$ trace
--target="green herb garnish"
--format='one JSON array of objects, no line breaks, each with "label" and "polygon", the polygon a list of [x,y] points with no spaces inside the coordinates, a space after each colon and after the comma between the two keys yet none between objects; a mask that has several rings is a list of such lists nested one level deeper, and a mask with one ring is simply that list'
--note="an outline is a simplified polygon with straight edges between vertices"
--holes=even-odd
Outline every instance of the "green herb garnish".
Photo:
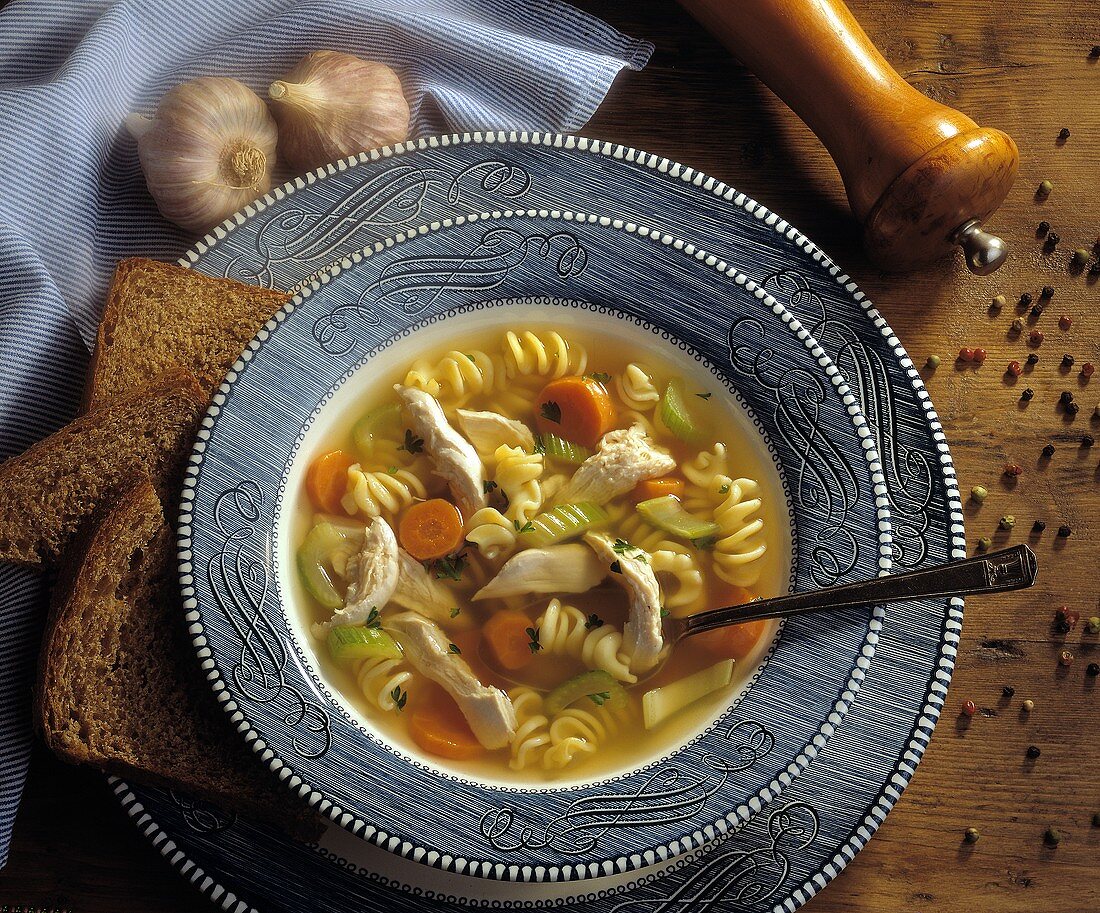
[{"label": "green herb garnish", "polygon": [[559,404],[553,401],[548,401],[542,404],[540,411],[540,416],[548,421],[560,424],[561,418],[561,409]]},{"label": "green herb garnish", "polygon": [[588,617],[585,623],[585,628],[590,630],[604,626],[604,622],[597,614],[593,613],[588,616]]},{"label": "green herb garnish", "polygon": [[395,705],[395,709],[399,712],[404,710],[407,700],[407,692],[399,686],[395,686],[389,694]]},{"label": "green herb garnish", "polygon": [[[621,538],[617,538],[612,547],[613,551],[618,555],[640,561],[643,563],[648,563],[647,558],[643,550],[633,545],[626,540]],[[636,554],[630,554],[633,550]]]},{"label": "green herb garnish", "polygon": [[449,579],[457,581],[461,579],[462,572],[466,568],[468,563],[463,553],[459,553],[455,555],[435,560],[432,564],[436,572],[436,579]]},{"label": "green herb garnish", "polygon": [[594,372],[584,375],[588,378],[604,384],[611,382],[611,376],[609,373],[601,372]]},{"label": "green herb garnish", "polygon": [[380,614],[377,607],[372,607],[365,624],[365,627],[370,628],[381,628],[381,621]]},{"label": "green herb garnish", "polygon": [[718,536],[712,535],[697,538],[691,540],[693,546],[701,550],[713,550],[718,540]]},{"label": "green herb garnish", "polygon": [[699,398],[705,400],[709,400],[713,394],[710,392],[706,392],[704,393],[696,393],[695,395]]},{"label": "green herb garnish", "polygon": [[517,533],[522,534],[536,531],[534,525],[530,520],[522,525],[519,523],[518,519],[514,519],[514,526]]},{"label": "green herb garnish", "polygon": [[404,442],[398,449],[406,451],[411,454],[422,453],[424,448],[424,441],[421,437],[416,437],[410,429],[405,429]]},{"label": "green herb garnish", "polygon": [[455,655],[461,655],[462,651],[457,645],[453,643],[449,643],[448,652]]},{"label": "green herb garnish", "polygon": [[487,480],[483,482],[483,493],[487,495],[491,492],[498,487],[496,481]]},{"label": "green herb garnish", "polygon": [[532,654],[537,654],[542,648],[540,641],[540,628],[529,627],[525,629],[529,639],[528,645]]},{"label": "green herb garnish", "polygon": [[461,611],[461,607],[453,607],[450,611],[450,617],[455,618],[459,615]]},{"label": "green herb garnish", "polygon": [[596,693],[588,694],[587,696],[592,702],[598,706],[602,706],[606,701],[610,700],[610,692],[598,692]]},{"label": "green herb garnish", "polygon": [[719,494],[727,494],[731,488],[731,484],[723,484],[719,489]]},{"label": "green herb garnish", "polygon": [[610,571],[617,574],[622,574],[621,566],[620,562],[616,560],[610,564]]}]

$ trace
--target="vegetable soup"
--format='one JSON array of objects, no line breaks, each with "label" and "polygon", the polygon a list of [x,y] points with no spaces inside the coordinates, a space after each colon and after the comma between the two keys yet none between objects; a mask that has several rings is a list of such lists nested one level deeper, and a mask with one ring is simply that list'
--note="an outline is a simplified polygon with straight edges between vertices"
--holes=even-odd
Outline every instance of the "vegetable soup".
[{"label": "vegetable soup", "polygon": [[323,673],[381,737],[458,774],[502,782],[553,783],[611,775],[672,751],[719,715],[756,667],[774,634],[774,623],[754,622],[689,638],[669,653],[661,619],[778,594],[785,587],[791,547],[781,484],[756,428],[713,375],[676,350],[650,338],[643,347],[599,320],[583,326],[524,321],[525,329],[455,334],[447,347],[372,378],[368,390],[309,451],[300,491],[292,491],[298,600]]}]

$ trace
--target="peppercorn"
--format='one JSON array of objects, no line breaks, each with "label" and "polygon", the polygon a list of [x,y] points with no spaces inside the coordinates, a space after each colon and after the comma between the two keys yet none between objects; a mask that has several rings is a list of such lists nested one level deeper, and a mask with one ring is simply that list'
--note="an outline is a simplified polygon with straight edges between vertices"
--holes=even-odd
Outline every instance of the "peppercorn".
[{"label": "peppercorn", "polygon": [[967,699],[962,706],[962,713],[969,717],[973,716],[977,711],[977,707],[974,701]]},{"label": "peppercorn", "polygon": [[1091,448],[1095,443],[1095,438],[1090,434],[1085,434],[1082,438],[1081,443],[1082,448]]},{"label": "peppercorn", "polygon": [[979,365],[983,364],[987,357],[987,351],[983,348],[980,347],[973,350],[973,360],[975,364]]},{"label": "peppercorn", "polygon": [[1093,662],[1088,664],[1085,671],[1088,677],[1093,678],[1100,676],[1100,664]]},{"label": "peppercorn", "polygon": [[1071,134],[1069,129],[1065,127],[1060,129],[1058,136],[1059,141],[1063,142],[1069,138]]},{"label": "peppercorn", "polygon": [[1069,330],[1072,325],[1072,318],[1067,315],[1062,315],[1059,319],[1058,324],[1060,329],[1064,331]]},{"label": "peppercorn", "polygon": [[1094,45],[1090,50],[1089,54],[1089,58],[1094,59],[1100,58],[1100,45]]},{"label": "peppercorn", "polygon": [[1041,345],[1045,337],[1042,331],[1034,328],[1030,333],[1028,339],[1030,345],[1037,346]]},{"label": "peppercorn", "polygon": [[1014,477],[1021,475],[1023,470],[1019,464],[1006,464],[1003,471],[1005,476]]},{"label": "peppercorn", "polygon": [[1090,277],[1100,276],[1100,260],[1092,264],[1089,268],[1088,273]]},{"label": "peppercorn", "polygon": [[1065,606],[1062,610],[1065,619],[1070,626],[1071,629],[1075,627],[1080,618],[1080,612],[1076,610],[1071,610],[1067,611]]},{"label": "peppercorn", "polygon": [[927,359],[926,364],[929,368],[933,369],[937,368],[941,364],[941,360],[940,356],[934,354],[930,354]]},{"label": "peppercorn", "polygon": [[1055,627],[1058,633],[1064,634],[1069,632],[1076,624],[1079,621],[1080,615],[1079,611],[1070,611],[1067,606],[1062,606],[1055,612]]},{"label": "peppercorn", "polygon": [[1091,616],[1086,623],[1086,633],[1093,635],[1100,634],[1100,616]]},{"label": "peppercorn", "polygon": [[1054,624],[1054,633],[1063,635],[1069,633],[1070,629],[1070,623],[1060,614],[1056,613]]},{"label": "peppercorn", "polygon": [[988,490],[983,486],[977,485],[972,487],[970,494],[972,499],[978,503],[983,503],[988,494]]},{"label": "peppercorn", "polygon": [[1040,304],[1036,304],[1030,309],[1029,315],[1033,320],[1037,320],[1042,315],[1044,308]]},{"label": "peppercorn", "polygon": [[1030,745],[1026,750],[1026,755],[1028,758],[1033,760],[1038,758],[1041,754],[1041,751],[1039,747],[1034,745]]},{"label": "peppercorn", "polygon": [[1100,418],[1100,403],[1099,401],[1095,407],[1094,406],[1094,411],[1093,416]]},{"label": "peppercorn", "polygon": [[1047,234],[1051,227],[1050,223],[1046,220],[1043,220],[1038,223],[1037,228],[1037,233],[1039,236],[1043,236]]},{"label": "peppercorn", "polygon": [[1070,353],[1065,353],[1062,358],[1061,362],[1061,366],[1067,368],[1072,367],[1075,361],[1074,357]]},{"label": "peppercorn", "polygon": [[1080,407],[1078,403],[1074,402],[1069,402],[1065,407],[1065,411],[1068,415],[1072,416],[1076,416],[1078,414]]},{"label": "peppercorn", "polygon": [[1023,292],[1019,299],[1019,306],[1022,310],[1032,305],[1033,297],[1030,292]]},{"label": "peppercorn", "polygon": [[1015,693],[1015,689],[1011,686],[1005,685],[1002,689],[1002,694],[1004,698],[1009,699],[1013,697]]},{"label": "peppercorn", "polygon": [[964,834],[964,839],[967,844],[975,844],[980,838],[980,833],[975,827],[968,827]]},{"label": "peppercorn", "polygon": [[1006,531],[1011,530],[1016,525],[1016,518],[1012,515],[1005,515],[1000,518],[998,525],[1000,529]]},{"label": "peppercorn", "polygon": [[[1100,828],[1100,813],[1094,813],[1092,817],[1092,826]],[[1100,54],[1096,55],[1100,57]]]},{"label": "peppercorn", "polygon": [[1036,533],[1041,533],[1045,531],[1046,525],[1045,521],[1041,520],[1037,520],[1033,522],[1032,531]]},{"label": "peppercorn", "polygon": [[1045,179],[1039,184],[1037,192],[1039,196],[1047,196],[1052,192],[1054,184],[1049,179]]},{"label": "peppercorn", "polygon": [[1042,452],[1042,457],[1046,459],[1050,459],[1055,453],[1055,446],[1049,443],[1043,447]]},{"label": "peppercorn", "polygon": [[1030,401],[1034,396],[1034,391],[1030,388],[1025,388],[1021,394],[1021,399],[1024,401]]},{"label": "peppercorn", "polygon": [[1019,361],[1013,360],[1008,363],[1006,372],[1014,377],[1019,377],[1022,373],[1022,367]]},{"label": "peppercorn", "polygon": [[1080,248],[1073,251],[1071,258],[1071,265],[1082,268],[1089,258],[1089,253],[1085,248]]},{"label": "peppercorn", "polygon": [[1057,245],[1060,241],[1060,237],[1057,232],[1052,231],[1048,234],[1046,244],[1052,247]]},{"label": "peppercorn", "polygon": [[998,294],[992,298],[990,307],[993,312],[998,313],[1003,309],[1007,302],[1006,296],[1002,294]]},{"label": "peppercorn", "polygon": [[1010,326],[1011,332],[1017,333],[1021,332],[1024,326],[1023,320],[1020,318],[1015,318],[1012,322]]},{"label": "peppercorn", "polygon": [[1060,394],[1059,401],[1062,405],[1066,405],[1074,400],[1074,394],[1070,391],[1064,391]]},{"label": "peppercorn", "polygon": [[1061,841],[1061,836],[1059,832],[1052,828],[1048,828],[1044,834],[1044,842],[1049,846],[1053,847],[1058,845]]},{"label": "peppercorn", "polygon": [[1095,372],[1095,368],[1094,364],[1090,362],[1086,362],[1081,367],[1080,374],[1086,378],[1091,377]]},{"label": "peppercorn", "polygon": [[1057,536],[1061,538],[1067,538],[1071,536],[1072,530],[1070,526],[1064,524],[1060,525],[1057,531]]},{"label": "peppercorn", "polygon": [[1038,363],[1040,359],[1037,353],[1032,352],[1028,354],[1026,360],[1028,365],[1034,365]]},{"label": "peppercorn", "polygon": [[1032,699],[1027,699],[1022,702],[1022,709],[1028,713],[1032,712],[1035,708],[1035,703]]},{"label": "peppercorn", "polygon": [[1072,665],[1074,661],[1074,654],[1067,650],[1062,650],[1059,655],[1059,666],[1068,667]]},{"label": "peppercorn", "polygon": [[1042,287],[1040,294],[1040,299],[1050,299],[1054,296],[1055,292],[1054,286],[1046,285]]},{"label": "peppercorn", "polygon": [[988,537],[980,537],[977,543],[977,549],[980,551],[987,551],[992,545],[992,540]]}]

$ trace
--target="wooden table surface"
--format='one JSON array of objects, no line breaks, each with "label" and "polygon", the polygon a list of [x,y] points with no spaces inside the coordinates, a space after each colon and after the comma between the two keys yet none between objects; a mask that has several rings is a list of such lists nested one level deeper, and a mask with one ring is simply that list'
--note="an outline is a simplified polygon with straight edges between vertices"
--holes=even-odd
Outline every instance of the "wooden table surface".
[{"label": "wooden table surface", "polygon": [[[812,133],[670,0],[583,0],[578,4],[658,48],[646,71],[623,74],[584,134],[621,142],[687,163],[740,188],[801,228],[849,272],[884,313],[918,365],[935,352],[944,362],[925,379],[947,432],[964,493],[978,483],[990,490],[984,505],[966,504],[968,540],[990,535],[996,542],[1030,541],[1040,557],[1040,581],[1032,591],[969,602],[947,710],[911,786],[869,846],[808,909],[815,911],[1082,911],[1100,910],[1100,829],[1090,822],[1100,810],[1100,692],[1085,666],[1100,657],[1099,639],[1082,633],[1084,619],[1100,613],[1100,447],[1082,447],[1084,434],[1100,435],[1100,374],[1087,384],[1077,373],[1081,362],[1100,362],[1100,285],[1066,269],[1071,249],[1092,246],[1100,232],[1100,64],[1086,56],[1100,37],[1097,7],[1054,0],[851,0],[851,7],[892,64],[917,88],[1015,137],[1023,157],[1018,184],[991,224],[1012,246],[1012,260],[994,277],[974,278],[955,260],[903,278],[879,274],[863,256],[833,164]],[[58,764],[39,751],[19,816],[9,865],[0,874],[0,903],[133,913],[204,910],[204,903],[133,830],[100,776]],[[1019,296],[1048,284],[1057,290],[1039,325],[1046,331],[1038,365],[1013,385],[1003,376],[1007,362],[1027,356],[1026,340],[1007,333]],[[1082,614],[1082,622],[1066,636],[1055,633],[1052,612],[1063,603]],[[979,370],[954,366],[961,346],[984,346],[989,358]],[[1049,255],[1034,234],[1038,220],[1048,219],[1063,240]],[[1057,407],[1060,391],[1072,390],[1082,407],[1074,419]],[[980,708],[968,727],[960,726],[956,711],[969,698]],[[1006,485],[1001,468],[1010,461],[1024,468],[1015,485]],[[1034,188],[1046,177],[1056,185],[1048,201],[1036,202]],[[1000,292],[1010,300],[1002,314],[990,315],[987,303]],[[1012,534],[996,531],[1001,514],[1014,514],[1018,524]],[[1062,834],[1057,848],[1043,844],[1048,826]],[[971,825],[982,833],[974,846],[961,841]],[[1058,665],[1063,648],[1077,657],[1068,669]],[[1037,517],[1048,523],[1042,536],[1028,534]],[[1058,449],[1048,462],[1039,456],[1048,441]],[[1064,352],[1077,360],[1069,371],[1058,367]],[[1019,402],[1024,386],[1036,391],[1029,406]],[[1043,752],[1033,763],[1024,756],[1032,743]],[[1068,540],[1055,538],[1062,523],[1073,528]],[[1073,132],[1067,143],[1055,142],[1063,125]],[[1058,329],[1061,314],[1073,318],[1069,331]],[[1027,697],[1036,703],[1032,714],[1019,711]],[[1004,685],[1015,687],[1014,699],[1001,699]]]}]

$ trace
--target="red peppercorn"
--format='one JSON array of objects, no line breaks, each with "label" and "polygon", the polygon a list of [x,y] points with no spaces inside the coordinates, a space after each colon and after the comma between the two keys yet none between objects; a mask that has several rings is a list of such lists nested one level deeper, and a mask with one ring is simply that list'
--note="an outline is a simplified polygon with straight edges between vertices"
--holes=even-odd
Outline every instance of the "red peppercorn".
[{"label": "red peppercorn", "polygon": [[1062,315],[1059,319],[1059,328],[1064,331],[1069,330],[1072,325],[1072,319],[1067,315]]},{"label": "red peppercorn", "polygon": [[962,706],[962,713],[971,718],[977,711],[977,707],[974,701],[967,699]]},{"label": "red peppercorn", "polygon": [[973,362],[980,365],[987,359],[987,351],[983,348],[977,348],[973,350]]},{"label": "red peppercorn", "polygon": [[1041,345],[1045,338],[1043,332],[1037,329],[1033,329],[1030,333],[1028,338],[1030,345],[1037,346]]},{"label": "red peppercorn", "polygon": [[1073,653],[1067,650],[1062,650],[1059,655],[1059,664],[1064,667],[1070,666],[1074,661],[1074,657]]},{"label": "red peppercorn", "polygon": [[973,348],[965,347],[959,350],[958,360],[965,362],[970,362],[974,360],[975,351]]},{"label": "red peppercorn", "polygon": [[1018,464],[1006,464],[1003,471],[1005,476],[1013,477],[1018,476],[1023,472],[1022,467]]},{"label": "red peppercorn", "polygon": [[1007,373],[1015,377],[1019,377],[1022,373],[1022,367],[1019,361],[1013,360],[1008,363],[1007,369]]},{"label": "red peppercorn", "polygon": [[1081,367],[1081,375],[1087,378],[1092,376],[1095,372],[1095,368],[1094,364],[1090,362],[1085,362]]}]

